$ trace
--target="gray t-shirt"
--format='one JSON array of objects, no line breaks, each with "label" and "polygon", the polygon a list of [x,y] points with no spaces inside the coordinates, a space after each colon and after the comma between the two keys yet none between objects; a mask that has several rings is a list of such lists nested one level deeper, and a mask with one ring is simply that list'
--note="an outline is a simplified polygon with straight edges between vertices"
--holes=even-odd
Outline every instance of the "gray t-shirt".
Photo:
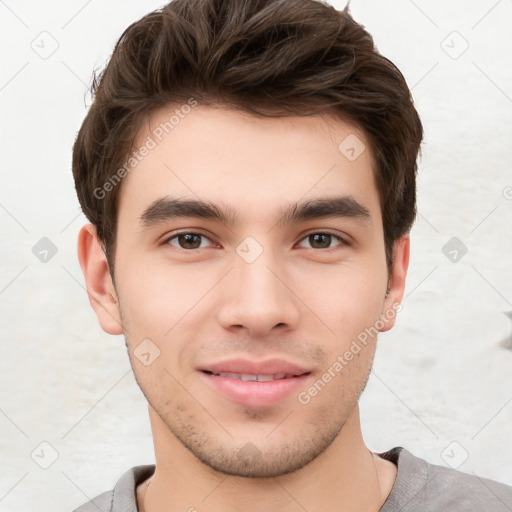
[{"label": "gray t-shirt", "polygon": [[[388,451],[377,455],[394,463],[398,468],[396,480],[390,494],[379,512],[512,512],[512,487],[507,485],[452,469],[432,464],[412,454],[403,447],[396,447]],[[155,465],[134,466],[122,475],[112,491],[105,492],[72,512],[138,512],[136,497],[136,487],[154,473]]]}]

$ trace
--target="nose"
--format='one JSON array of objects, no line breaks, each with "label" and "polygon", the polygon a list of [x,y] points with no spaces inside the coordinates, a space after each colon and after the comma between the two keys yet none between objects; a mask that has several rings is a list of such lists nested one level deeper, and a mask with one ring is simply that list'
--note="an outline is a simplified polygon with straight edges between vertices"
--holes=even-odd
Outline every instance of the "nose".
[{"label": "nose", "polygon": [[300,300],[294,292],[294,285],[289,271],[273,257],[270,250],[266,250],[253,262],[247,261],[237,254],[234,258],[234,267],[228,275],[221,292],[218,318],[221,325],[227,330],[235,332],[246,330],[245,335],[256,338],[263,338],[271,334],[272,329],[280,329],[284,332],[295,329],[300,319]]}]

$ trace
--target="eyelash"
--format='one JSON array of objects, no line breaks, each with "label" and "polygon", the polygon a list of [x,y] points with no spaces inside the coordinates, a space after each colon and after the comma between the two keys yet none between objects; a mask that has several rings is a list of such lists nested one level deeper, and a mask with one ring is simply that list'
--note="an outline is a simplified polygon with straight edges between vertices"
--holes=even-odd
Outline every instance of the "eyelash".
[{"label": "eyelash", "polygon": [[[325,249],[316,249],[312,248],[312,250],[323,252],[330,252],[341,246],[348,246],[349,244],[347,241],[338,235],[328,230],[324,231],[315,231],[308,233],[301,238],[300,242],[313,235],[318,234],[328,235],[336,239],[340,242],[339,244],[329,248]],[[194,235],[198,235],[208,240],[213,243],[211,239],[202,233],[190,231],[184,231],[172,235],[163,240],[160,245],[168,245],[170,241],[176,238],[181,235],[186,235],[190,234]],[[182,251],[191,253],[192,252],[198,251],[202,248],[190,249],[186,249],[179,247],[174,247]]]}]

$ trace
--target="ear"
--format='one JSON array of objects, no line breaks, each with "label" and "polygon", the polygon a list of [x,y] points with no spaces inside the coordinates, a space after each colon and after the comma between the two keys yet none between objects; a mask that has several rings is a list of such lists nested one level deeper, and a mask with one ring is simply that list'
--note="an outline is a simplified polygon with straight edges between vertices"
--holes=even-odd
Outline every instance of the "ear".
[{"label": "ear", "polygon": [[122,325],[117,294],[110,275],[108,263],[100,240],[97,235],[96,227],[92,224],[87,224],[82,227],[78,236],[78,258],[85,280],[90,303],[95,312],[101,327],[107,334],[118,335],[123,333]]},{"label": "ear", "polygon": [[410,247],[410,239],[408,233],[395,242],[393,251],[394,257],[388,285],[388,292],[385,298],[380,318],[384,324],[383,328],[379,329],[381,333],[389,330],[394,326],[397,314],[401,309],[401,304],[403,297],[405,288],[406,278],[409,263]]}]

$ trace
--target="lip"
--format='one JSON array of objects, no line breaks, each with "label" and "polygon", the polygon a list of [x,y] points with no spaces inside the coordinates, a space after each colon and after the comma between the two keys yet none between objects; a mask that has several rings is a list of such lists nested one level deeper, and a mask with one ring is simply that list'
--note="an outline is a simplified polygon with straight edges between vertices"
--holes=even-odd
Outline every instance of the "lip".
[{"label": "lip", "polygon": [[[212,389],[234,403],[251,407],[262,407],[274,405],[284,400],[295,391],[302,387],[311,376],[311,370],[281,359],[272,359],[261,361],[252,361],[244,359],[233,359],[206,365],[198,368],[200,375]],[[285,378],[269,381],[244,381],[231,377],[215,375],[219,373],[229,373],[259,375],[269,375],[286,374]]]},{"label": "lip", "polygon": [[205,365],[198,369],[202,371],[209,371],[215,373],[225,373],[258,374],[272,375],[281,373],[295,375],[302,375],[309,372],[310,370],[285,360],[276,358],[259,361],[254,361],[239,358],[235,359],[227,360]]}]

